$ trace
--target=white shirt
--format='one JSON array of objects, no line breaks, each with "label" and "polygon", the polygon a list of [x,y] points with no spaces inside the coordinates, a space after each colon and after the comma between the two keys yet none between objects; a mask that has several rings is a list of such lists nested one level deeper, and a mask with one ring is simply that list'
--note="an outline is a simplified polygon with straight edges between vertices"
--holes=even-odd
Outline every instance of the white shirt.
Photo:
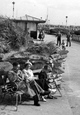
[{"label": "white shirt", "polygon": [[31,69],[25,70],[27,69],[23,69],[23,73],[25,78],[28,80],[32,80],[34,78],[33,71]]}]

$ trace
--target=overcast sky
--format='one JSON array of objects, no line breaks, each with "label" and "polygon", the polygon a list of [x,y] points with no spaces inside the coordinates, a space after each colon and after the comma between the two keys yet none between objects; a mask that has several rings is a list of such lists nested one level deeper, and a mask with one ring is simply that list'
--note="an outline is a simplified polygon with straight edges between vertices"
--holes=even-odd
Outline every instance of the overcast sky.
[{"label": "overcast sky", "polygon": [[41,17],[43,18],[41,19],[46,19],[48,13],[48,20],[50,20],[50,23],[53,24],[57,24],[66,25],[66,16],[68,16],[67,21],[67,25],[80,25],[80,0],[0,0],[0,15],[5,15],[9,17],[12,17],[13,13],[13,6],[12,2],[14,1],[15,2],[14,9],[14,16],[15,18],[18,17],[24,16],[26,14],[36,17],[40,18]]}]

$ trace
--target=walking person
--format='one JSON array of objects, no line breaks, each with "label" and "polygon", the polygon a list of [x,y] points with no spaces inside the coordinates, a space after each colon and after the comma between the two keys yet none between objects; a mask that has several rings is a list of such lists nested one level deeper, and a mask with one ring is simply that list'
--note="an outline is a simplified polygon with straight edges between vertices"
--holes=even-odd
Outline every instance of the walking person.
[{"label": "walking person", "polygon": [[66,36],[67,40],[67,45],[65,46],[68,46],[68,44],[70,48],[71,44],[71,35],[69,31]]},{"label": "walking person", "polygon": [[61,35],[60,30],[57,35],[57,45],[59,45],[60,47],[61,43]]}]

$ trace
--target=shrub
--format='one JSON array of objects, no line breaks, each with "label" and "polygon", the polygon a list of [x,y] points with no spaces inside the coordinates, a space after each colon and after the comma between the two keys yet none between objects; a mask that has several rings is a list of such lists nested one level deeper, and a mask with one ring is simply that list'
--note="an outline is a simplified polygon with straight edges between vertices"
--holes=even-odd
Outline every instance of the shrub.
[{"label": "shrub", "polygon": [[13,49],[18,49],[23,45],[25,44],[25,39],[26,41],[23,30],[19,27],[17,26],[16,25],[13,21],[8,18],[6,18],[0,17],[0,38],[3,38],[0,40],[3,40],[5,44],[5,47],[7,43],[8,45],[9,46],[4,49],[6,53],[9,49],[8,50],[9,47]]}]

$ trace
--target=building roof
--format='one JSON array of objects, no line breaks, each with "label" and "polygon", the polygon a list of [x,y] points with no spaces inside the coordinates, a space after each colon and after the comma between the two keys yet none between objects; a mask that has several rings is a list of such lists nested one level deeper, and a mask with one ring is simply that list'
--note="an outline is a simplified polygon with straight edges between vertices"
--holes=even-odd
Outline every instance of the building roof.
[{"label": "building roof", "polygon": [[41,23],[45,23],[46,21],[47,20],[43,20],[32,16],[26,15],[25,16],[14,19],[10,19],[16,22],[30,22]]}]

